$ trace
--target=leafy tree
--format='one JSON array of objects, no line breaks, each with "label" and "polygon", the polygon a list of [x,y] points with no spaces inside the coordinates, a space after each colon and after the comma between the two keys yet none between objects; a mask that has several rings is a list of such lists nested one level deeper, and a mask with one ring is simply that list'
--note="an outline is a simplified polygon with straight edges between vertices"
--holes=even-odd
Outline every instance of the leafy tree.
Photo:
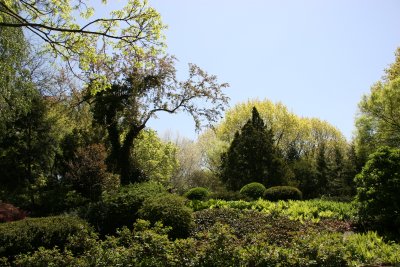
[{"label": "leafy tree", "polygon": [[[98,92],[92,98],[94,103],[93,112],[95,121],[106,128],[111,151],[108,160],[110,169],[121,175],[121,184],[139,181],[141,176],[137,166],[133,165],[131,154],[134,142],[149,120],[154,117],[160,112],[175,113],[181,111],[187,112],[193,119],[198,130],[204,125],[209,125],[217,120],[220,116],[228,99],[221,90],[228,84],[218,84],[215,76],[209,75],[195,65],[190,65],[188,81],[177,82],[173,58],[169,57],[158,58],[150,55],[145,59],[135,59],[134,55],[127,54],[123,62],[134,65],[135,60],[145,60],[149,63],[141,68],[129,67],[119,69],[118,65],[113,71],[115,80],[111,89]],[[89,100],[91,95],[89,91]]]},{"label": "leafy tree", "polygon": [[[216,126],[214,131],[209,131],[200,136],[199,140],[204,144],[205,163],[209,169],[214,170],[221,165],[220,155],[228,150],[229,144],[233,140],[235,132],[242,128],[248,119],[252,107],[256,107],[262,119],[274,129],[273,136],[274,144],[281,155],[280,162],[284,169],[283,176],[289,185],[300,188],[306,198],[318,197],[321,193],[335,195],[351,191],[346,185],[350,185],[355,173],[353,164],[357,161],[350,161],[350,147],[343,135],[334,127],[326,122],[315,118],[304,118],[289,112],[287,108],[281,103],[274,103],[268,100],[250,100],[247,102],[239,104],[227,111],[224,120]],[[331,192],[326,190],[332,188],[333,183],[347,188],[336,189]],[[339,153],[342,159],[338,160]]]},{"label": "leafy tree", "polygon": [[[87,0],[48,1],[50,0],[31,1],[15,0],[17,1],[0,0],[0,28],[15,29],[24,29],[45,44],[45,50],[49,51],[55,56],[67,61],[70,70],[77,70],[76,66],[85,72],[89,70],[91,65],[101,62],[111,62],[113,57],[109,54],[112,50],[116,55],[132,50],[139,54],[149,50],[154,51],[163,47],[162,31],[165,27],[161,22],[160,15],[153,8],[149,7],[146,0],[129,0],[122,9],[111,11],[109,17],[99,17],[95,10]],[[91,79],[99,78],[100,81],[104,81],[104,76],[92,73]],[[103,0],[101,4],[107,4],[107,0]]]},{"label": "leafy tree", "polygon": [[243,127],[240,132],[236,132],[235,136],[227,152],[222,155],[222,160],[220,176],[222,181],[230,188],[234,190],[238,190],[243,186],[251,182],[258,182],[268,186],[278,185],[282,183],[282,167],[278,154],[274,145],[273,134],[272,129],[267,129],[256,108],[252,109],[252,118]]},{"label": "leafy tree", "polygon": [[395,61],[389,68],[385,70],[386,74],[383,79],[372,86],[369,94],[363,96],[359,104],[359,108],[360,112],[356,120],[356,131],[355,145],[357,156],[365,163],[369,154],[373,153],[379,146],[399,147],[400,141],[400,72],[399,64],[400,60],[400,48],[397,49]]},{"label": "leafy tree", "polygon": [[132,151],[134,160],[138,166],[146,175],[151,181],[159,182],[165,185],[169,183],[178,166],[178,162],[176,156],[176,152],[177,148],[170,142],[164,142],[159,138],[154,130],[149,129],[141,132],[137,138],[136,143]]},{"label": "leafy tree", "polygon": [[[23,75],[26,71],[25,64],[29,53],[28,44],[21,29],[6,28],[0,27],[0,138],[4,136],[4,132],[7,128],[6,123],[13,120],[16,115],[20,112],[25,112],[27,109],[27,102],[19,89],[25,86],[25,80],[23,79]],[[0,13],[0,20],[5,21],[12,21],[12,19],[4,16]]]},{"label": "leafy tree", "polygon": [[[50,175],[56,148],[56,142],[51,134],[52,122],[46,117],[47,107],[44,100],[37,90],[31,87],[20,89],[25,94],[27,101],[27,107],[29,110],[20,113],[10,122],[6,123],[7,129],[0,143],[0,169],[2,170],[1,181],[1,188],[9,193],[5,195],[9,197],[14,193],[22,192],[28,189],[28,194],[32,208],[35,204],[35,195],[39,186],[46,181],[46,177]],[[6,200],[8,198],[3,196]]]},{"label": "leafy tree", "polygon": [[64,182],[71,185],[73,190],[75,190],[83,196],[93,201],[98,201],[104,191],[114,191],[118,188],[119,180],[117,176],[107,172],[105,163],[106,153],[104,146],[100,144],[93,144],[86,147],[78,148],[72,161],[69,162],[68,167],[69,167]]},{"label": "leafy tree", "polygon": [[360,174],[356,176],[357,193],[356,200],[359,204],[359,214],[363,223],[377,228],[378,230],[390,232],[399,237],[400,221],[400,197],[398,192],[400,191],[400,149],[385,147],[381,147],[374,153],[370,155],[369,159]]},{"label": "leafy tree", "polygon": [[314,154],[322,141],[326,144],[327,154],[331,154],[335,146],[340,147],[344,151],[346,147],[346,141],[343,135],[338,129],[324,121],[314,118],[301,117],[290,112],[286,106],[281,103],[275,103],[266,99],[264,100],[251,100],[236,105],[227,111],[223,121],[215,127],[216,137],[220,140],[230,143],[233,139],[234,133],[240,129],[250,118],[252,108],[256,107],[259,112],[262,119],[274,129],[274,139],[276,144],[286,158],[290,149],[295,149],[300,156],[307,154],[308,155]]}]

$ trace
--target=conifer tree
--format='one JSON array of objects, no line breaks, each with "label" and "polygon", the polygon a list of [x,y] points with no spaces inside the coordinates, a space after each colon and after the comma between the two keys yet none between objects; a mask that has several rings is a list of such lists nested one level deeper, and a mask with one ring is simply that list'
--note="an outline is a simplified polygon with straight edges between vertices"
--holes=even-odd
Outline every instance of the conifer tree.
[{"label": "conifer tree", "polygon": [[220,168],[220,176],[222,181],[232,190],[238,190],[247,183],[254,182],[259,182],[267,186],[278,185],[282,183],[283,171],[283,161],[279,156],[275,147],[274,142],[272,129],[266,127],[256,108],[252,109],[252,117],[242,128],[240,132],[236,132],[235,136],[227,152],[222,155],[222,162]]}]

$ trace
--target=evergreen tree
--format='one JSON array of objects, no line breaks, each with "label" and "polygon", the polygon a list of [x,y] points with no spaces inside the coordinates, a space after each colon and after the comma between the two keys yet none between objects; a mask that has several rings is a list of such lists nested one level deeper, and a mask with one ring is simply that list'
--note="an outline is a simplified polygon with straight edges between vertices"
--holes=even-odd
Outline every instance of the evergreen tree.
[{"label": "evergreen tree", "polygon": [[267,129],[256,108],[252,109],[252,118],[243,127],[240,132],[236,132],[235,136],[227,152],[222,155],[220,170],[220,176],[222,181],[231,189],[238,190],[247,183],[254,182],[258,182],[268,186],[278,185],[282,183],[283,172],[283,161],[279,156],[275,147],[274,142],[272,129]]}]

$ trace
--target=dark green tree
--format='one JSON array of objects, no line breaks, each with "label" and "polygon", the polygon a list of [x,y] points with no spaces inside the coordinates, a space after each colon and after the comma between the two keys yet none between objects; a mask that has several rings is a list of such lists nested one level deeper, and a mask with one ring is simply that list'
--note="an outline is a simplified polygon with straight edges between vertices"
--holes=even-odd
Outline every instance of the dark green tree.
[{"label": "dark green tree", "polygon": [[[45,183],[46,178],[50,175],[55,152],[55,141],[52,135],[52,121],[47,117],[48,107],[47,103],[30,77],[31,72],[29,43],[25,38],[21,28],[8,28],[0,27],[0,198],[4,201],[11,201],[18,205],[28,208],[35,207],[38,188]],[[13,22],[14,18],[1,12],[2,7],[0,7],[0,21],[7,22]]]},{"label": "dark green tree", "polygon": [[326,147],[325,143],[321,143],[317,150],[316,161],[317,181],[317,190],[319,195],[321,195],[327,193],[329,178],[328,180],[329,171],[328,164],[326,156]]},{"label": "dark green tree", "polygon": [[[3,134],[0,143],[0,167],[1,173],[0,177],[1,191],[6,194],[1,197],[5,200],[16,195],[26,194],[29,198],[30,202],[30,208],[34,208],[35,204],[35,197],[38,187],[45,182],[50,175],[56,148],[56,142],[51,134],[52,122],[46,117],[47,107],[44,99],[35,88],[29,87],[19,89],[24,96],[25,105],[23,110],[13,115],[13,120],[6,122],[6,130]],[[22,203],[24,206],[28,203]]]},{"label": "dark green tree", "polygon": [[252,109],[252,117],[243,127],[240,132],[237,132],[227,152],[222,155],[222,163],[220,167],[220,176],[222,181],[231,189],[238,190],[250,182],[258,182],[263,184],[268,187],[282,184],[283,175],[283,162],[277,151],[274,142],[272,129],[267,129],[256,108]]},{"label": "dark green tree", "polygon": [[357,193],[356,200],[359,205],[359,215],[362,223],[377,230],[392,233],[396,238],[400,238],[400,194],[400,149],[385,147],[380,147],[375,153],[371,154],[361,173],[356,176],[355,180],[357,187]]}]

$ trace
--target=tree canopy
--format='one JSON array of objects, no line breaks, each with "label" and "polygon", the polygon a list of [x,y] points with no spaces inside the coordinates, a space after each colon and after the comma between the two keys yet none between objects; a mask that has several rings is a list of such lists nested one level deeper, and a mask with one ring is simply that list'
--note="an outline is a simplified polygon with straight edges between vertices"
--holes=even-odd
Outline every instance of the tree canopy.
[{"label": "tree canopy", "polygon": [[369,94],[364,95],[359,104],[359,113],[356,119],[356,135],[355,139],[356,145],[356,151],[358,155],[365,162],[369,154],[373,153],[379,146],[400,147],[400,82],[400,47],[396,53],[395,62],[388,67],[385,71],[386,74],[381,82],[380,80],[372,86]]},{"label": "tree canopy", "polygon": [[282,166],[279,161],[279,157],[274,145],[273,134],[272,129],[264,125],[264,122],[261,118],[255,106],[252,111],[252,116],[242,128],[241,130],[236,132],[233,140],[227,152],[222,154],[220,176],[222,181],[230,188],[234,190],[238,190],[246,184],[253,182],[258,182],[270,186],[282,184],[282,174],[280,169]]},{"label": "tree canopy", "polygon": [[[135,0],[129,0],[124,8],[118,10],[114,10],[106,17],[99,16],[89,1],[85,0],[52,1],[46,0],[30,1],[20,0],[0,0],[0,28],[23,28],[45,44],[45,50],[66,61],[71,70],[77,71],[77,67],[86,72],[94,65],[106,62],[110,63],[113,57],[129,51],[134,51],[138,54],[148,51],[155,53],[164,46],[162,31],[165,27],[161,21],[159,13],[148,5],[147,1]],[[102,83],[106,77],[101,77],[91,72],[90,79],[100,78]],[[100,4],[107,5],[108,1],[102,0]]]}]

